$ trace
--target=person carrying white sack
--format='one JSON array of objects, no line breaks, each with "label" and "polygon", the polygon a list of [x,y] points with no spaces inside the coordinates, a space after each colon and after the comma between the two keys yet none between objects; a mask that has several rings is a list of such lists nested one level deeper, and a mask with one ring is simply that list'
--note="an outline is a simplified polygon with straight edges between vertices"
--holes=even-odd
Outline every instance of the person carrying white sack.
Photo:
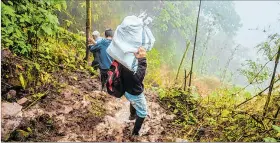
[{"label": "person carrying white sack", "polygon": [[145,13],[144,13],[139,16],[128,16],[124,18],[123,22],[119,25],[115,31],[113,40],[112,41],[107,50],[107,52],[112,58],[116,60],[130,70],[135,72],[137,68],[137,61],[135,57],[134,53],[138,51],[138,48],[142,46],[146,51],[150,51],[152,48],[155,41],[155,39],[151,31],[147,25],[151,23],[152,21],[153,20],[149,17],[145,19],[146,15]]},{"label": "person carrying white sack", "polygon": [[122,70],[121,73],[122,83],[125,91],[124,95],[130,102],[130,115],[129,119],[132,120],[136,119],[132,134],[138,136],[140,130],[145,118],[148,113],[147,102],[144,93],[144,86],[143,82],[146,72],[147,65],[146,58],[146,51],[152,50],[151,49],[155,40],[151,32],[147,26],[152,20],[148,18],[143,22],[144,16],[143,17],[129,16],[125,18],[121,24],[117,28],[115,32],[114,37],[110,45],[107,50],[107,53],[114,59],[118,61],[121,65]]}]

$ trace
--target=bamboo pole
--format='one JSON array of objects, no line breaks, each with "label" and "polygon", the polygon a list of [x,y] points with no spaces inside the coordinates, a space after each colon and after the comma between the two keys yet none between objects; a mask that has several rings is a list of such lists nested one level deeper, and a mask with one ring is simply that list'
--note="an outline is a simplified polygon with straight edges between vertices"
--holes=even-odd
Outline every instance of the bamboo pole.
[{"label": "bamboo pole", "polygon": [[274,79],[276,74],[277,66],[279,61],[280,51],[280,45],[278,46],[278,50],[277,54],[278,53],[276,57],[274,69],[271,80],[269,88],[269,90],[267,98],[263,111],[263,117],[265,117],[267,111],[271,96],[274,83]]},{"label": "bamboo pole", "polygon": [[183,62],[186,56],[186,54],[190,46],[190,41],[187,41],[186,48],[180,63],[176,76],[175,80],[175,84],[178,78],[179,72],[181,68]]},{"label": "bamboo pole", "polygon": [[190,72],[186,75],[186,70],[185,68],[185,72],[184,85],[184,91],[186,91],[186,83],[188,76],[189,78]]},{"label": "bamboo pole", "polygon": [[189,84],[189,88],[191,85],[192,76],[193,68],[194,58],[195,54],[196,44],[197,37],[198,25],[200,13],[201,5],[201,0],[200,0],[198,13],[196,27],[195,37],[194,46],[192,57],[192,60],[190,73]]},{"label": "bamboo pole", "polygon": [[186,88],[186,81],[187,77],[186,72],[186,68],[184,71],[184,92]]}]

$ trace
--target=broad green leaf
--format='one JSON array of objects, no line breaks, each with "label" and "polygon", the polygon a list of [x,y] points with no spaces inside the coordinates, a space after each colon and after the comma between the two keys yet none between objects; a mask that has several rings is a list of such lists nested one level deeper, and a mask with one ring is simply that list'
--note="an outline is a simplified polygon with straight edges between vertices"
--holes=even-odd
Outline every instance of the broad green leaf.
[{"label": "broad green leaf", "polygon": [[274,138],[268,137],[267,138],[263,138],[264,141],[267,142],[276,142],[278,141]]},{"label": "broad green leaf", "polygon": [[20,73],[19,78],[21,84],[24,90],[26,87],[26,81],[25,81],[23,76],[22,73]]},{"label": "broad green leaf", "polygon": [[44,32],[48,35],[52,35],[52,31],[53,32],[50,26],[44,25],[43,24],[42,28]]},{"label": "broad green leaf", "polygon": [[58,23],[58,18],[54,15],[53,15],[50,13],[49,12],[46,16],[46,18],[50,23],[54,24],[58,24],[59,22]]},{"label": "broad green leaf", "polygon": [[34,64],[36,69],[39,70],[40,70],[40,65],[37,63]]},{"label": "broad green leaf", "polygon": [[20,5],[20,8],[24,10],[27,10],[27,7],[24,5]]},{"label": "broad green leaf", "polygon": [[272,128],[278,132],[279,134],[280,132],[280,127],[275,125],[272,125]]},{"label": "broad green leaf", "polygon": [[40,54],[39,53],[40,57],[45,58],[45,55],[44,54]]},{"label": "broad green leaf", "polygon": [[1,8],[2,6],[2,11],[4,15],[7,15],[14,16],[15,10],[14,11],[13,7],[5,5],[2,1],[1,4],[2,4]]},{"label": "broad green leaf", "polygon": [[223,110],[221,114],[222,117],[227,117],[230,113],[230,111],[228,110]]},{"label": "broad green leaf", "polygon": [[27,129],[28,132],[32,133],[32,130],[29,126]]},{"label": "broad green leaf", "polygon": [[12,5],[14,4],[10,1],[7,2],[11,5]]}]

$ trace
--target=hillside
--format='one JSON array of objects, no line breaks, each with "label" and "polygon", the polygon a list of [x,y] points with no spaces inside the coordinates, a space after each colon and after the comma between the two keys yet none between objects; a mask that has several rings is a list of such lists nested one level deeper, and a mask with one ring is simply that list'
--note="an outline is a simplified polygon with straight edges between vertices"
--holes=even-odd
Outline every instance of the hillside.
[{"label": "hillside", "polygon": [[[279,69],[280,45],[280,34],[275,32],[267,34],[267,39],[250,49],[257,50],[255,60],[244,54],[243,47],[234,43],[234,37],[241,26],[239,17],[235,10],[234,3],[230,1],[212,2],[192,1],[145,1],[141,2],[119,1],[85,1],[63,0],[56,1],[42,0],[29,0],[21,1],[1,0],[1,7],[1,141],[11,142],[15,141],[26,142],[88,141],[147,142],[260,142],[275,142],[280,141],[280,78]],[[150,26],[156,40],[152,50],[147,52],[147,69],[144,81],[145,91],[149,113],[140,131],[140,136],[131,136],[134,122],[129,120],[129,101],[123,97],[118,99],[101,90],[100,71],[93,68],[91,64],[94,58],[88,47],[90,37],[93,30],[99,30],[102,37],[105,29],[110,27],[114,30],[126,15],[142,11],[141,7],[145,7],[149,14],[153,13],[154,22]],[[245,85],[234,84],[237,75],[243,77]],[[230,70],[238,64],[243,67],[235,71]],[[105,13],[102,9],[109,9]]]}]

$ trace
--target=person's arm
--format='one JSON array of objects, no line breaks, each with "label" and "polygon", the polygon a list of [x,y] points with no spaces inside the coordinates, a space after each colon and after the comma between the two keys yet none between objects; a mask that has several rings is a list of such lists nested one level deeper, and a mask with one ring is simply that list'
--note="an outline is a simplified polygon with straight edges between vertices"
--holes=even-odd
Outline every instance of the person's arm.
[{"label": "person's arm", "polygon": [[89,37],[88,40],[89,46],[92,45],[96,45],[96,41],[91,37]]},{"label": "person's arm", "polygon": [[138,82],[142,83],[144,79],[146,72],[147,65],[146,60],[146,50],[144,48],[140,47],[138,51],[135,55],[138,60],[138,67],[136,72],[133,77],[136,82]]},{"label": "person's arm", "polygon": [[94,45],[90,45],[89,47],[91,52],[95,52],[100,50],[101,48],[102,39],[99,43],[99,41]]},{"label": "person's arm", "polygon": [[138,61],[138,67],[136,73],[134,75],[134,80],[137,82],[142,83],[144,79],[146,72],[147,65],[146,60],[146,59],[144,56],[143,58],[139,58]]}]

